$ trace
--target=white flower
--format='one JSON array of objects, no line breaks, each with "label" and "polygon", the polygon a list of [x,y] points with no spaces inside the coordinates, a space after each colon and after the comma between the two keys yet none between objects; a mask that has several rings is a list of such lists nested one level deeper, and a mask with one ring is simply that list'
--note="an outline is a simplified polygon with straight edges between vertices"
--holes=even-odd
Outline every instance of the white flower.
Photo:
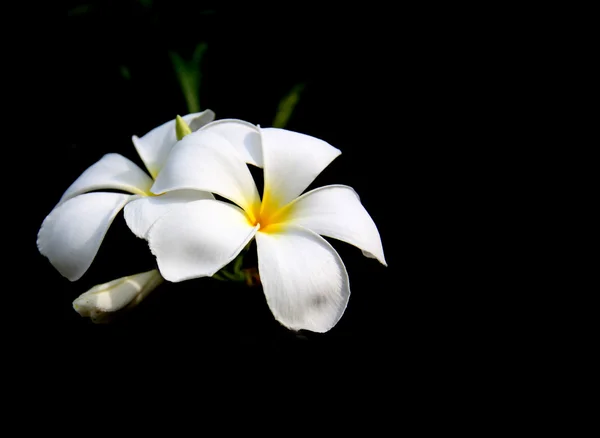
[{"label": "white flower", "polygon": [[82,317],[89,317],[95,322],[107,322],[114,313],[123,309],[129,309],[136,306],[151,292],[164,281],[158,270],[154,270],[125,277],[103,284],[94,287],[77,298],[73,303],[74,308]]},{"label": "white flower", "polygon": [[[206,192],[192,191],[175,191],[163,196],[157,197],[149,192],[154,180],[133,162],[119,154],[111,153],[106,155],[86,170],[82,174],[65,192],[57,205],[45,219],[38,233],[37,245],[39,250],[62,275],[73,281],[78,280],[87,270],[95,257],[109,227],[119,211],[125,207],[125,218],[132,231],[139,237],[143,237],[152,223],[162,214],[178,203],[201,199],[214,199],[212,195]],[[141,138],[133,136],[132,140],[139,155],[153,178],[159,173],[171,149],[177,141],[174,119],[152,130]],[[211,110],[182,117],[192,130],[197,130],[213,120],[215,115]],[[119,190],[133,194],[101,192],[86,193],[105,189]]]},{"label": "white flower", "polygon": [[[201,200],[179,205],[156,221],[148,231],[147,238],[164,279],[174,282],[212,275],[233,260],[251,239],[256,238],[258,255],[258,268],[267,302],[275,318],[283,325],[294,330],[305,329],[323,333],[335,325],[345,310],[350,294],[348,274],[337,252],[320,234],[347,242],[361,249],[364,254],[386,264],[380,237],[376,226],[352,188],[340,185],[325,186],[299,196],[315,178],[341,152],[324,141],[302,134],[275,128],[260,129],[245,122],[229,120],[220,122],[218,130],[203,129],[187,136],[175,146],[151,190],[156,194],[182,190],[204,190],[220,195],[237,205],[215,200]],[[255,163],[264,166],[264,189],[262,202],[246,163],[246,159],[240,151],[252,151]],[[252,129],[243,136],[239,133]]]}]

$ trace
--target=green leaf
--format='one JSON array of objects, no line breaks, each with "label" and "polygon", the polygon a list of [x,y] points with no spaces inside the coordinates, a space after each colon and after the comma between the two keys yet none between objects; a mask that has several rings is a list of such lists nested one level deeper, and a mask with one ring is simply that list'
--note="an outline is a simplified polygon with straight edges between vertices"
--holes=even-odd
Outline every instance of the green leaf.
[{"label": "green leaf", "polygon": [[305,87],[305,84],[301,83],[300,84],[296,84],[288,94],[282,98],[279,104],[277,112],[273,122],[272,126],[276,128],[284,128],[287,124],[292,115],[295,108],[299,100],[300,96]]},{"label": "green leaf", "polygon": [[184,60],[178,53],[174,52],[169,53],[175,72],[186,101],[189,113],[200,112],[199,93],[201,78],[201,72],[200,65],[204,54],[207,48],[207,43],[199,43],[195,49],[190,61]]},{"label": "green leaf", "polygon": [[121,75],[124,79],[129,80],[131,79],[131,75],[130,71],[128,67],[124,65],[122,65],[119,67],[120,73]]}]

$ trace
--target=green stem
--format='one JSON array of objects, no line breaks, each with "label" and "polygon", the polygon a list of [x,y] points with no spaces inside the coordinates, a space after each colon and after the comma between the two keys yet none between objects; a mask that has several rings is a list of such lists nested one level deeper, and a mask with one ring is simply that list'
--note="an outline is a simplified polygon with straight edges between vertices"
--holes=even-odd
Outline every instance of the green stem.
[{"label": "green stem", "polygon": [[214,278],[220,281],[227,281],[227,279],[223,277],[223,276],[218,273],[216,273],[211,277]]},{"label": "green stem", "polygon": [[212,277],[218,280],[224,281],[247,282],[247,273],[242,268],[245,254],[248,250],[250,246],[250,243],[242,249],[242,250],[234,260],[215,274]]}]

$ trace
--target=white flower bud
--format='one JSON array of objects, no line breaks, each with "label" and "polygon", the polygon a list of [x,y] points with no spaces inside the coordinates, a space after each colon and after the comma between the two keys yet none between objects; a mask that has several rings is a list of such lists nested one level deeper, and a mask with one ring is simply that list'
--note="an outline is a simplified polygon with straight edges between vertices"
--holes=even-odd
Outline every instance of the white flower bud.
[{"label": "white flower bud", "polygon": [[95,286],[81,295],[73,301],[73,307],[82,317],[90,317],[94,323],[98,323],[107,322],[114,313],[123,309],[129,309],[134,307],[138,304],[151,292],[164,281],[158,270],[155,269],[150,271],[129,276],[114,280],[110,282]]}]

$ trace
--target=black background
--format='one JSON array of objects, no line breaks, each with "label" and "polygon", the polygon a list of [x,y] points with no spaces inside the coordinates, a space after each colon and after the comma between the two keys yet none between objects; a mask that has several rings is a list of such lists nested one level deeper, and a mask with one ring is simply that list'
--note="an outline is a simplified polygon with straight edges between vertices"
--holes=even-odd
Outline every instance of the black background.
[{"label": "black background", "polygon": [[[67,2],[60,33],[48,31],[37,69],[31,74],[36,105],[44,108],[39,137],[25,152],[34,164],[36,179],[43,186],[23,223],[26,227],[25,255],[31,291],[26,299],[42,314],[37,321],[62,331],[59,342],[97,351],[121,351],[186,353],[212,345],[235,349],[244,346],[340,347],[351,350],[360,347],[417,353],[452,350],[466,327],[458,316],[448,316],[448,308],[460,308],[469,297],[447,293],[467,286],[451,279],[460,274],[446,266],[456,255],[452,246],[459,237],[449,232],[458,203],[447,172],[437,174],[452,154],[441,138],[455,134],[457,115],[473,102],[456,79],[472,73],[461,68],[460,28],[449,41],[434,23],[443,22],[444,10],[412,7],[327,10],[308,6],[273,8],[250,6],[221,6],[203,2],[153,1],[150,8],[137,1],[91,2],[85,11],[78,2]],[[280,99],[298,82],[307,85],[286,128],[321,138],[343,152],[310,187],[343,183],[355,189],[380,230],[388,267],[363,257],[357,248],[330,239],[348,269],[352,294],[345,315],[328,334],[294,333],[280,326],[272,317],[260,289],[249,289],[205,279],[162,285],[136,309],[109,326],[95,325],[73,311],[71,301],[94,285],[153,268],[154,262],[145,242],[132,236],[120,214],[112,225],[90,270],[74,284],[63,278],[35,248],[37,229],[67,187],[88,167],[109,151],[119,153],[142,165],[130,139],[188,110],[169,59],[169,50],[188,58],[200,41],[209,45],[202,62],[201,108],[214,110],[218,118],[239,118],[267,128],[272,122]],[[467,133],[453,137],[452,143],[468,142]],[[129,79],[122,76],[122,65],[129,70]]]},{"label": "black background", "polygon": [[[302,354],[313,349],[323,357],[349,351],[354,359],[335,367],[319,358],[286,379],[284,385],[303,373],[317,374],[359,395],[361,383],[400,398],[430,424],[461,423],[461,427],[494,411],[502,417],[486,424],[486,429],[505,424],[514,405],[527,405],[531,398],[521,396],[549,365],[529,361],[549,339],[548,326],[535,320],[548,288],[539,286],[540,277],[552,284],[558,273],[532,271],[539,249],[535,236],[544,220],[527,217],[547,181],[531,174],[538,169],[562,169],[539,163],[551,144],[561,155],[565,144],[553,138],[560,128],[546,113],[554,111],[554,70],[561,62],[554,52],[566,44],[536,25],[554,27],[561,19],[544,20],[542,9],[488,5],[481,7],[414,2],[383,8],[375,3],[324,9],[323,5],[290,3],[284,7],[156,0],[149,9],[137,1],[86,1],[92,7],[82,15],[79,2],[18,4],[28,10],[3,16],[26,22],[6,37],[5,73],[14,73],[15,80],[3,80],[3,98],[16,97],[14,102],[3,101],[6,162],[3,220],[11,222],[4,243],[4,316],[9,322],[3,339],[20,347],[6,362],[32,354],[39,357],[29,363],[28,378],[54,365],[71,373],[76,384],[94,382],[94,394],[123,387],[107,384],[106,373],[122,373],[131,382],[153,365],[171,364],[169,374],[153,368],[150,375],[173,379],[181,365],[193,371],[220,358],[215,351],[240,352],[233,375],[252,381],[251,365],[267,356],[269,373],[297,368],[278,353],[285,348]],[[106,152],[117,152],[141,164],[130,139],[187,110],[167,53],[173,50],[188,58],[199,41],[209,44],[202,64],[201,107],[214,110],[218,118],[232,117],[269,127],[280,98],[300,81],[307,85],[287,128],[324,139],[343,152],[312,186],[336,183],[353,186],[379,228],[389,268],[363,257],[358,249],[330,239],[348,269],[352,294],[345,315],[328,334],[290,333],[273,319],[260,290],[236,287],[203,279],[162,286],[136,309],[112,325],[98,327],[72,310],[72,300],[96,284],[152,268],[154,262],[144,242],[130,234],[120,214],[113,223],[90,270],[77,282],[66,281],[37,250],[35,243],[39,227],[67,187]],[[196,372],[197,380],[211,385],[211,374]],[[471,402],[466,410],[458,401],[461,396]],[[561,321],[564,311],[547,314]],[[122,76],[122,65],[130,71],[130,80]],[[384,397],[360,398],[369,404]],[[157,379],[138,378],[145,386]],[[543,380],[545,392],[554,389]]]}]

